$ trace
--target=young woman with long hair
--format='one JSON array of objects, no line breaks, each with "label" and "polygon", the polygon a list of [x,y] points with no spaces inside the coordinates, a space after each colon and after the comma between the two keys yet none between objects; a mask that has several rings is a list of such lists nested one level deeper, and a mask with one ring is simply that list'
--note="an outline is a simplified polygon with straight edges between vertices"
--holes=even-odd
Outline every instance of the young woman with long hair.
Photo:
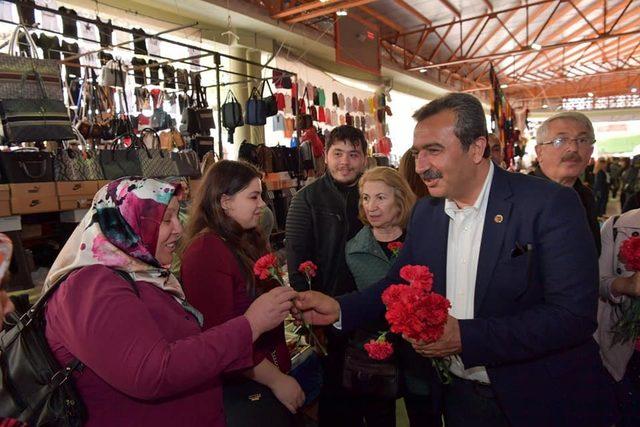
[{"label": "young woman with long hair", "polygon": [[[261,234],[258,225],[265,204],[261,197],[261,172],[251,165],[243,162],[223,160],[210,167],[203,178],[203,182],[194,198],[187,226],[182,259],[181,276],[186,296],[193,305],[203,313],[205,327],[221,324],[246,309],[256,297],[278,285],[272,281],[261,281],[253,275],[253,266],[256,260],[269,251],[268,237]],[[304,394],[297,381],[287,374],[290,367],[290,360],[284,337],[284,328],[282,324],[265,334],[254,345],[254,367],[243,372],[243,376],[267,387],[292,414],[304,403]],[[231,427],[233,423],[228,415],[227,419]]]}]

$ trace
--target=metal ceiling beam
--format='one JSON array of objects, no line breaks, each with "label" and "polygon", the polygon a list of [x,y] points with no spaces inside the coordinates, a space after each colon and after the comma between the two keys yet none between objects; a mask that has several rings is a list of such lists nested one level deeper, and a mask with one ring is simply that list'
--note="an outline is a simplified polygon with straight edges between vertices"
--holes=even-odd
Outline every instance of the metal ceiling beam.
[{"label": "metal ceiling beam", "polygon": [[432,22],[425,16],[420,12],[410,5],[403,0],[394,0],[396,4],[397,4],[404,9],[413,15],[427,25],[432,25]]},{"label": "metal ceiling beam", "polygon": [[[459,19],[446,23],[436,25],[432,25],[429,29],[433,29],[445,27],[452,25],[456,25],[462,23],[475,20],[489,16],[497,15],[519,10],[543,4],[557,2],[557,1],[564,2],[569,0],[539,0],[532,3],[516,6],[504,9],[497,11],[485,13],[470,17]],[[424,30],[420,29],[418,30],[412,30],[399,35],[408,35],[420,33]]]},{"label": "metal ceiling beam", "polygon": [[461,17],[461,15],[460,11],[456,8],[447,0],[439,0],[442,4],[450,10],[455,16],[460,17]]},{"label": "metal ceiling beam", "polygon": [[271,19],[281,19],[293,15],[305,12],[319,8],[327,6],[327,3],[316,0],[299,6],[288,8],[277,13],[271,15]]},{"label": "metal ceiling beam", "polygon": [[[577,47],[570,50],[566,53],[564,60],[568,63],[577,62],[577,60],[588,62],[594,59],[601,54],[598,52],[589,53],[589,48],[586,49]],[[632,20],[632,23],[627,25],[622,28],[622,31],[637,27],[636,21],[632,19],[640,12],[639,8],[629,13],[625,20]],[[548,67],[556,65],[559,61],[557,58],[556,60],[548,61],[546,65]],[[631,44],[634,40],[629,40],[621,43],[621,46],[625,48]],[[611,46],[604,49],[609,52],[615,48]],[[521,67],[516,70],[517,75],[521,68]]]},{"label": "metal ceiling beam", "polygon": [[[522,68],[526,69],[534,65],[540,57],[540,53],[539,53],[525,64],[521,64],[512,71],[515,75],[525,74],[521,72]],[[582,26],[563,38],[566,40],[571,40],[584,34],[589,28],[585,25]],[[601,5],[597,3],[594,3],[585,10],[583,14],[588,15],[601,9]],[[581,17],[575,16],[566,23],[567,27],[573,26],[580,22]],[[555,35],[549,35],[541,41],[541,44],[548,43]],[[609,11],[615,13],[623,8],[622,3]],[[497,70],[502,69],[502,61],[497,61],[495,65]],[[564,61],[567,62],[571,59],[569,57],[565,52]],[[527,59],[523,57],[520,61],[524,61]]]},{"label": "metal ceiling beam", "polygon": [[361,6],[378,0],[347,0],[339,3],[325,3],[323,5],[329,5],[329,6],[314,11],[309,13],[304,13],[298,16],[291,18],[284,19],[287,24],[293,24],[311,19],[318,17],[327,15],[332,14],[342,9],[346,10],[354,7]]},{"label": "metal ceiling beam", "polygon": [[406,30],[404,28],[392,20],[382,15],[375,10],[367,6],[358,6],[358,9],[362,10],[379,21],[391,28],[399,32]]},{"label": "metal ceiling beam", "polygon": [[493,6],[489,0],[483,0],[483,1],[488,8],[489,11],[493,11]]},{"label": "metal ceiling beam", "polygon": [[[483,61],[510,56],[516,56],[536,52],[530,47],[525,47],[525,48],[508,52],[477,56],[472,58],[467,58],[441,63],[410,68],[409,70],[413,71],[423,69],[437,68],[472,62]],[[630,35],[640,34],[640,29],[614,34],[603,34],[599,36],[588,39],[566,42],[542,46],[541,50],[551,50],[566,46],[571,46],[584,44],[607,39],[629,36]]]}]

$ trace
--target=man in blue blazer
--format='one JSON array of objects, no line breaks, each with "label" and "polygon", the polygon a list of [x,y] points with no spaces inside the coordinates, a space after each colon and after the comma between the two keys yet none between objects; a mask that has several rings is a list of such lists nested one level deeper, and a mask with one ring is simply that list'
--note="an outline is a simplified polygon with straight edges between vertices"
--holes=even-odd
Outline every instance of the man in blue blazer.
[{"label": "man in blue blazer", "polygon": [[392,283],[401,283],[398,270],[405,265],[427,265],[435,276],[434,291],[446,296],[452,304],[443,337],[434,343],[411,342],[415,350],[424,357],[447,357],[453,381],[442,387],[446,427],[551,426],[613,426],[616,411],[611,381],[603,367],[592,335],[596,328],[598,280],[597,253],[578,196],[572,189],[530,176],[509,173],[494,166],[489,159],[485,117],[480,101],[468,94],[450,94],[433,101],[416,112],[413,148],[417,170],[434,198],[420,200],[414,210],[403,249],[385,279],[361,293],[348,294],[336,300],[312,291],[300,294],[297,306],[310,323],[331,324],[348,331],[385,313],[380,294]]}]

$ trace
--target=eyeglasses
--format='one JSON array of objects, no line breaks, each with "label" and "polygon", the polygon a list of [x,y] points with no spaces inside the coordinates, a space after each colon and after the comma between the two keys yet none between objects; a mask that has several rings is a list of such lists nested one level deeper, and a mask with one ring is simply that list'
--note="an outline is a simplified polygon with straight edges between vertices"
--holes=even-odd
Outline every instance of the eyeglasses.
[{"label": "eyeglasses", "polygon": [[556,148],[561,148],[567,145],[569,142],[574,141],[576,142],[578,146],[589,146],[595,143],[595,139],[587,137],[570,138],[568,137],[559,136],[549,141],[540,143],[540,145],[547,145],[552,144]]}]

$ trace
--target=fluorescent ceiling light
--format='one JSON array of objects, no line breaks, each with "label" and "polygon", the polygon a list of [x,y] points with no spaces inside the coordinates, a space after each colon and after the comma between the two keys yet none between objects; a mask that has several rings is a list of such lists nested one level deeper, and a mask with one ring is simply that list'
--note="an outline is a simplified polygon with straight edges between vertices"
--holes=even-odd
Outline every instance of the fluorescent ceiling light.
[{"label": "fluorescent ceiling light", "polygon": [[424,68],[419,70],[421,74],[422,73],[426,73],[428,71],[426,70],[428,69]]},{"label": "fluorescent ceiling light", "polygon": [[594,97],[594,94],[592,92],[588,92],[588,97]]},{"label": "fluorescent ceiling light", "polygon": [[536,43],[532,43],[531,46],[532,49],[537,50],[541,50],[542,48],[542,46],[540,44]]},{"label": "fluorescent ceiling light", "polygon": [[548,107],[548,105],[547,104],[543,104],[542,107],[543,109],[547,109]]},{"label": "fluorescent ceiling light", "polygon": [[347,16],[348,14],[347,10],[343,9],[341,9],[336,12],[337,17],[338,16]]},{"label": "fluorescent ceiling light", "polygon": [[635,87],[631,87],[630,91],[632,92],[630,93],[635,93],[637,92],[637,88]]},{"label": "fluorescent ceiling light", "polygon": [[499,87],[503,89],[508,88],[508,84],[503,83],[504,84],[499,85],[501,86]]}]

